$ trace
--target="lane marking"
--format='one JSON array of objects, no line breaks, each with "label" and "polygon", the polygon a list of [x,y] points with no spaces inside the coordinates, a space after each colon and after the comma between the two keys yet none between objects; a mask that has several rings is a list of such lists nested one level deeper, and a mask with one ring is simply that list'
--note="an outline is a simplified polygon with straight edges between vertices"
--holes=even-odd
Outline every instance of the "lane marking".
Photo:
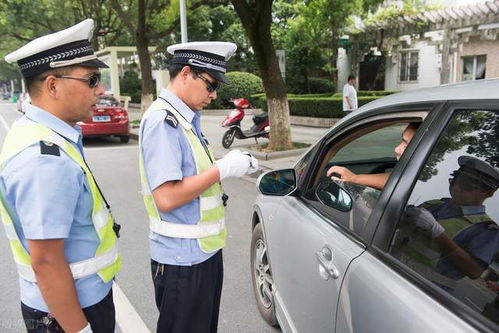
[{"label": "lane marking", "polygon": [[114,302],[116,310],[116,321],[120,328],[123,333],[151,333],[132,305],[116,282],[113,282],[113,294]]},{"label": "lane marking", "polygon": [[10,127],[7,123],[2,115],[0,115],[0,121],[5,129],[7,130],[5,131],[9,131]]}]

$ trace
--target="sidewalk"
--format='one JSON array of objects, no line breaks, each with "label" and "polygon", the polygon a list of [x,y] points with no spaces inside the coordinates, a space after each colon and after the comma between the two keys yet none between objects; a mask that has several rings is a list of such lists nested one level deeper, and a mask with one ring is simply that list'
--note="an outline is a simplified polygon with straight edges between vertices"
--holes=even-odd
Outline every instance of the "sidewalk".
[{"label": "sidewalk", "polygon": [[[248,150],[247,147],[255,144],[255,139],[235,140],[230,149],[224,149],[221,142],[224,132],[228,129],[220,127],[220,124],[230,110],[204,110],[202,113],[202,120],[201,122],[202,130],[214,152],[216,159],[220,158],[232,149]],[[269,159],[265,159],[265,154],[257,152],[252,152],[259,161],[260,168],[262,172],[278,169],[291,168],[307,149],[307,148],[284,152],[277,152],[268,154]],[[330,128],[323,128],[300,126],[292,125],[291,128],[292,141],[313,144],[327,132]],[[252,114],[250,110],[241,125],[243,129],[249,129],[252,124]],[[130,121],[136,120],[140,119],[140,113],[138,109],[129,108],[129,117]],[[139,127],[131,128],[130,134],[132,139],[138,140]],[[257,143],[266,143],[269,139],[259,138]]]}]

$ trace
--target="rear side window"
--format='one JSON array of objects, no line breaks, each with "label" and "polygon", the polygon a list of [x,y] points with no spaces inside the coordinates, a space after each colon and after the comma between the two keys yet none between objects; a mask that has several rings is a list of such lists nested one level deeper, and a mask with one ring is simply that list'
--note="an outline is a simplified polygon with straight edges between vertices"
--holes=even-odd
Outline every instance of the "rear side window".
[{"label": "rear side window", "polygon": [[104,97],[100,97],[99,102],[95,105],[104,107],[107,106],[118,106],[119,104],[119,103],[114,97],[110,97],[102,96]]},{"label": "rear side window", "polygon": [[486,318],[499,325],[499,286],[498,282],[499,270],[499,190],[499,156],[498,152],[499,122],[499,115],[497,111],[487,110],[460,110],[455,113],[437,143],[419,175],[391,244],[390,253],[401,262],[433,283],[448,295],[456,298]]}]

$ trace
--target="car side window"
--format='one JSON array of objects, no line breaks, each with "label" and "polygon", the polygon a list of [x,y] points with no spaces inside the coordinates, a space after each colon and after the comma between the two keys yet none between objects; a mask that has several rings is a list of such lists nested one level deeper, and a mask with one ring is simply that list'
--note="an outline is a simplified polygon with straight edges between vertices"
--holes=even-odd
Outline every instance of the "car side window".
[{"label": "car side window", "polygon": [[498,151],[499,115],[498,111],[482,110],[458,110],[453,116],[431,153],[420,173],[391,242],[390,253],[398,260],[430,281],[447,294],[458,299],[483,316],[499,324],[499,286],[498,282],[499,268],[499,192],[499,156]]},{"label": "car side window", "polygon": [[297,178],[297,184],[300,185],[304,180],[306,173],[306,171],[310,164],[317,150],[317,146],[308,151],[298,162],[295,167],[296,174]]},{"label": "car side window", "polygon": [[[313,182],[305,192],[304,197],[325,214],[335,223],[348,229],[358,235],[361,234],[377,201],[385,182],[389,177],[397,162],[396,148],[400,146],[403,134],[410,122],[402,120],[388,120],[383,123],[379,121],[360,127],[349,132],[336,142],[332,142],[322,160],[314,166],[316,174]],[[380,186],[375,186],[369,182],[374,179]],[[353,178],[353,174],[360,177]],[[413,134],[417,131],[417,125]],[[361,179],[367,179],[366,183]]]}]

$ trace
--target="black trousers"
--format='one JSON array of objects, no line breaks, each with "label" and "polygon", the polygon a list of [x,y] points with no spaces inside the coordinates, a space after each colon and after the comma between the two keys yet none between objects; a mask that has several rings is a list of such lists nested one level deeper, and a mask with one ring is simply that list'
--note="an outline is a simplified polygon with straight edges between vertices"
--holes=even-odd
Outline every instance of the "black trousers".
[{"label": "black trousers", "polygon": [[[112,289],[105,298],[95,305],[82,309],[94,333],[113,333],[115,329],[115,310],[113,300]],[[32,333],[63,332],[63,331],[55,320],[49,324],[47,318],[48,313],[31,308],[22,303],[21,304],[21,309],[25,324],[26,324],[27,332]]]},{"label": "black trousers", "polygon": [[156,304],[160,313],[157,325],[157,332],[166,333],[190,333],[217,332],[220,302],[223,280],[223,267],[222,250],[206,261],[193,266],[180,266],[161,264],[151,259],[152,278],[154,283]]}]

